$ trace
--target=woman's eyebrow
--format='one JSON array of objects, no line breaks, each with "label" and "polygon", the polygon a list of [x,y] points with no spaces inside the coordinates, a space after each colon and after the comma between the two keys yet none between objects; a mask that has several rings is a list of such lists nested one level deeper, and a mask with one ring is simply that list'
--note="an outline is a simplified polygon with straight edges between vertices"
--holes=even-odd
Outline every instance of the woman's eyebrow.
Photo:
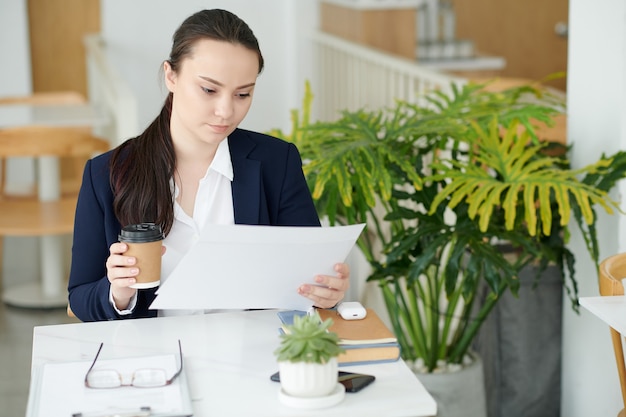
[{"label": "woman's eyebrow", "polygon": [[[207,81],[222,87],[224,86],[224,84],[220,82],[209,77],[201,76],[198,77],[200,78]],[[254,86],[256,84],[253,82],[248,84],[247,84],[237,87],[237,89],[240,89]]]}]

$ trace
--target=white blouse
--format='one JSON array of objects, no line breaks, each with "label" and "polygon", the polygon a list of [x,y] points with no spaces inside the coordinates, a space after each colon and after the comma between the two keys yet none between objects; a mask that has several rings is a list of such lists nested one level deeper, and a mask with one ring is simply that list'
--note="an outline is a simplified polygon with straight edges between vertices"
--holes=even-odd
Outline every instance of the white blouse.
[{"label": "white blouse", "polygon": [[[192,218],[175,201],[180,191],[172,178],[171,183],[174,193],[174,220],[171,230],[163,242],[166,251],[162,259],[161,284],[165,282],[170,274],[178,264],[184,255],[198,238],[203,227],[207,224],[234,225],[234,211],[232,197],[233,168],[227,139],[224,139],[219,145],[213,160],[204,176],[199,182]],[[158,316],[201,314],[214,310],[159,310]],[[136,294],[126,310],[117,310],[119,314],[131,314],[136,304]],[[110,294],[110,300],[114,306],[111,293]]]}]

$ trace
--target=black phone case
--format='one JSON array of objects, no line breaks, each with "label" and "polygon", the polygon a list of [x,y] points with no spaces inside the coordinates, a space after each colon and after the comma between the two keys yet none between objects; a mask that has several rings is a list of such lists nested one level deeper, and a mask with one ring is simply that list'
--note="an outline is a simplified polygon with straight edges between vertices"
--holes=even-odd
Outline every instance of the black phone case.
[{"label": "black phone case", "polygon": [[[354,373],[343,371],[338,371],[338,381],[344,385],[346,392],[353,393],[357,392],[361,390],[373,382],[376,378],[372,375],[368,375],[364,374]],[[280,382],[279,371],[271,375],[270,379],[275,382]]]}]

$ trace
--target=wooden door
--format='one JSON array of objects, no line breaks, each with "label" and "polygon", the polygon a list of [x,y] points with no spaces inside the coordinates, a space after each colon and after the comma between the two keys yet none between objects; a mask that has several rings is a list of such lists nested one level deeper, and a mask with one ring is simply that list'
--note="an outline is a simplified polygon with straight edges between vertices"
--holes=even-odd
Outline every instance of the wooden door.
[{"label": "wooden door", "polygon": [[80,92],[86,97],[87,91],[85,51],[82,39],[85,34],[100,32],[100,0],[28,0],[28,8],[33,88],[33,92],[40,92],[70,90]]},{"label": "wooden door", "polygon": [[[534,80],[540,80],[553,73],[567,71],[567,37],[556,33],[555,28],[557,24],[566,25],[568,21],[568,0],[454,0],[454,8],[456,15],[457,38],[474,40],[478,52],[505,57],[507,62],[506,68],[501,72],[501,76],[526,78]],[[566,87],[566,79],[562,78],[546,84],[548,84],[565,91]]]}]

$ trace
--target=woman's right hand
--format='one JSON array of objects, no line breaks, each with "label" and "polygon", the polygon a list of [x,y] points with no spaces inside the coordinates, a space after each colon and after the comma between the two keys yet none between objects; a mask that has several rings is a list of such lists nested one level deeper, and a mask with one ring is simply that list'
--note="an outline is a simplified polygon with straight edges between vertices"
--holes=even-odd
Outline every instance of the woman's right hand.
[{"label": "woman's right hand", "polygon": [[129,287],[137,282],[135,277],[139,274],[139,269],[135,266],[136,262],[136,257],[122,255],[128,250],[128,246],[124,243],[118,242],[110,245],[110,254],[106,261],[107,277],[111,284],[111,292],[117,309],[122,310],[126,309],[137,290]]}]

